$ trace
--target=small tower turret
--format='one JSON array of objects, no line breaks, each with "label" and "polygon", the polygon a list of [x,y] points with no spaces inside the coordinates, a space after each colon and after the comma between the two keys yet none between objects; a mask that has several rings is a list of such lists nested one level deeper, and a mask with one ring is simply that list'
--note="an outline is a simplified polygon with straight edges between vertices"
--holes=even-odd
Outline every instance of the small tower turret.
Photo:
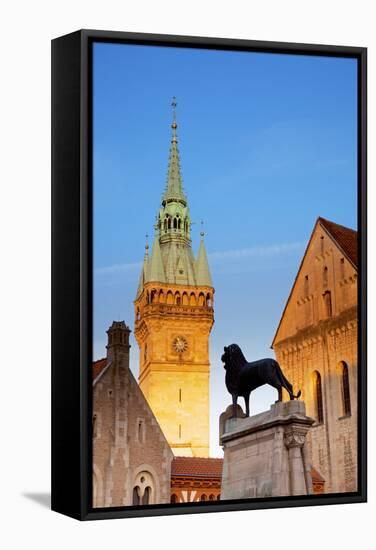
[{"label": "small tower turret", "polygon": [[121,360],[125,358],[129,358],[129,351],[130,347],[129,340],[129,336],[131,331],[124,321],[113,321],[112,325],[107,331],[108,338],[107,351],[107,356],[109,360],[115,360],[113,359]]}]

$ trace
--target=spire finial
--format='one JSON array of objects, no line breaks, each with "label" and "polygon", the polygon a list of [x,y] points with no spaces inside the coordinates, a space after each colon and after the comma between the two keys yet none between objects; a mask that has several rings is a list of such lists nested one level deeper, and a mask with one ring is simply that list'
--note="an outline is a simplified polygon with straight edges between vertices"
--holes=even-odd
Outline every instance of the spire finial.
[{"label": "spire finial", "polygon": [[149,244],[148,243],[148,237],[149,237],[148,233],[146,233],[145,238],[145,255],[148,255]]},{"label": "spire finial", "polygon": [[172,140],[173,142],[177,142],[176,129],[177,129],[176,116],[176,111],[177,103],[176,98],[177,97],[173,96],[171,106],[172,106],[172,110],[173,120],[171,126],[171,127],[173,131],[173,136]]},{"label": "spire finial", "polygon": [[203,239],[205,235],[204,228],[204,222],[205,221],[201,220],[201,230],[200,235],[203,241]]}]

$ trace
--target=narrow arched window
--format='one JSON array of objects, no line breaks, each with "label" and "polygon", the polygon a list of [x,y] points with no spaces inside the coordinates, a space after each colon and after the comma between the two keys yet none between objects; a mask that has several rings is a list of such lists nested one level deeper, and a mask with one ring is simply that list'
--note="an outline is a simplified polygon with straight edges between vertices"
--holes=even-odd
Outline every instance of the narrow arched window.
[{"label": "narrow arched window", "polygon": [[324,253],[324,238],[322,235],[320,238],[320,251],[323,256]]},{"label": "narrow arched window", "polygon": [[323,406],[322,385],[321,376],[318,371],[314,371],[313,376],[313,398],[315,406],[315,415],[318,423],[324,423]]},{"label": "narrow arched window", "polygon": [[173,224],[174,229],[177,229],[177,219],[175,218],[174,217]]},{"label": "narrow arched window", "polygon": [[176,503],[178,501],[177,496],[176,494],[172,494],[171,497],[170,502],[172,503]]},{"label": "narrow arched window", "polygon": [[181,220],[179,217],[178,222],[178,228],[180,231],[181,227]]},{"label": "narrow arched window", "polygon": [[172,228],[171,227],[171,218],[168,218],[168,229]]},{"label": "narrow arched window", "polygon": [[304,297],[308,298],[307,297],[309,296],[309,277],[310,276],[306,275],[304,281]]},{"label": "narrow arched window", "polygon": [[341,258],[340,262],[340,266],[341,276],[343,279],[345,276],[345,263],[344,258]]},{"label": "narrow arched window", "polygon": [[350,388],[349,379],[349,373],[347,364],[345,362],[341,362],[341,378],[342,392],[343,414],[345,416],[350,416],[351,414]]},{"label": "narrow arched window", "polygon": [[202,501],[206,501],[207,499],[207,498],[206,494],[201,494],[200,500]]},{"label": "narrow arched window", "polygon": [[148,361],[147,360],[147,354],[148,352],[147,345],[145,342],[144,351],[144,362]]},{"label": "narrow arched window", "polygon": [[149,486],[147,486],[144,491],[144,494],[142,500],[142,504],[148,504],[150,503],[151,489]]},{"label": "narrow arched window", "polygon": [[213,501],[214,499],[215,501],[215,496],[212,494],[209,495],[209,500]]},{"label": "narrow arched window", "polygon": [[140,503],[139,490],[141,489],[137,486],[136,485],[133,489],[133,493],[132,504],[135,505],[139,505]]},{"label": "narrow arched window", "polygon": [[323,297],[325,309],[325,313],[327,317],[331,317],[332,315],[332,304],[331,293],[330,291],[326,291],[325,293],[324,291]]},{"label": "narrow arched window", "polygon": [[323,285],[325,288],[328,284],[328,268],[326,265],[323,269]]}]

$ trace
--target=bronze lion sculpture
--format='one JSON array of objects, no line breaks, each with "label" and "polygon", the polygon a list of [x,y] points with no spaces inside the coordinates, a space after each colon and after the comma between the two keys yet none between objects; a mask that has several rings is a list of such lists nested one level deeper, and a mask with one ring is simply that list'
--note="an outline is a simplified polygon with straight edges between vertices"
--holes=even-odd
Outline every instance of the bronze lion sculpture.
[{"label": "bronze lion sculpture", "polygon": [[252,362],[247,362],[240,348],[237,344],[232,344],[224,347],[224,353],[221,358],[224,363],[224,367],[226,370],[225,383],[227,389],[232,396],[233,408],[233,416],[236,417],[237,404],[237,400],[240,395],[244,398],[246,409],[246,416],[249,417],[249,400],[251,392],[255,389],[267,383],[278,390],[278,401],[282,401],[282,388],[285,388],[289,395],[291,400],[300,398],[301,393],[300,389],[296,395],[293,394],[293,388],[291,384],[284,375],[279,364],[276,360],[269,358],[259,360]]}]

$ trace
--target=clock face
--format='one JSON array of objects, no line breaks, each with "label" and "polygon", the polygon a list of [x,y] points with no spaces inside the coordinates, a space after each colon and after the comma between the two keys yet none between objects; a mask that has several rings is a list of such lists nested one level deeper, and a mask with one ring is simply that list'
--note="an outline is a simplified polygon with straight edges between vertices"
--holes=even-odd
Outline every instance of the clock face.
[{"label": "clock face", "polygon": [[181,353],[187,350],[188,346],[188,343],[185,337],[183,336],[177,336],[173,341],[173,348],[176,352]]}]

